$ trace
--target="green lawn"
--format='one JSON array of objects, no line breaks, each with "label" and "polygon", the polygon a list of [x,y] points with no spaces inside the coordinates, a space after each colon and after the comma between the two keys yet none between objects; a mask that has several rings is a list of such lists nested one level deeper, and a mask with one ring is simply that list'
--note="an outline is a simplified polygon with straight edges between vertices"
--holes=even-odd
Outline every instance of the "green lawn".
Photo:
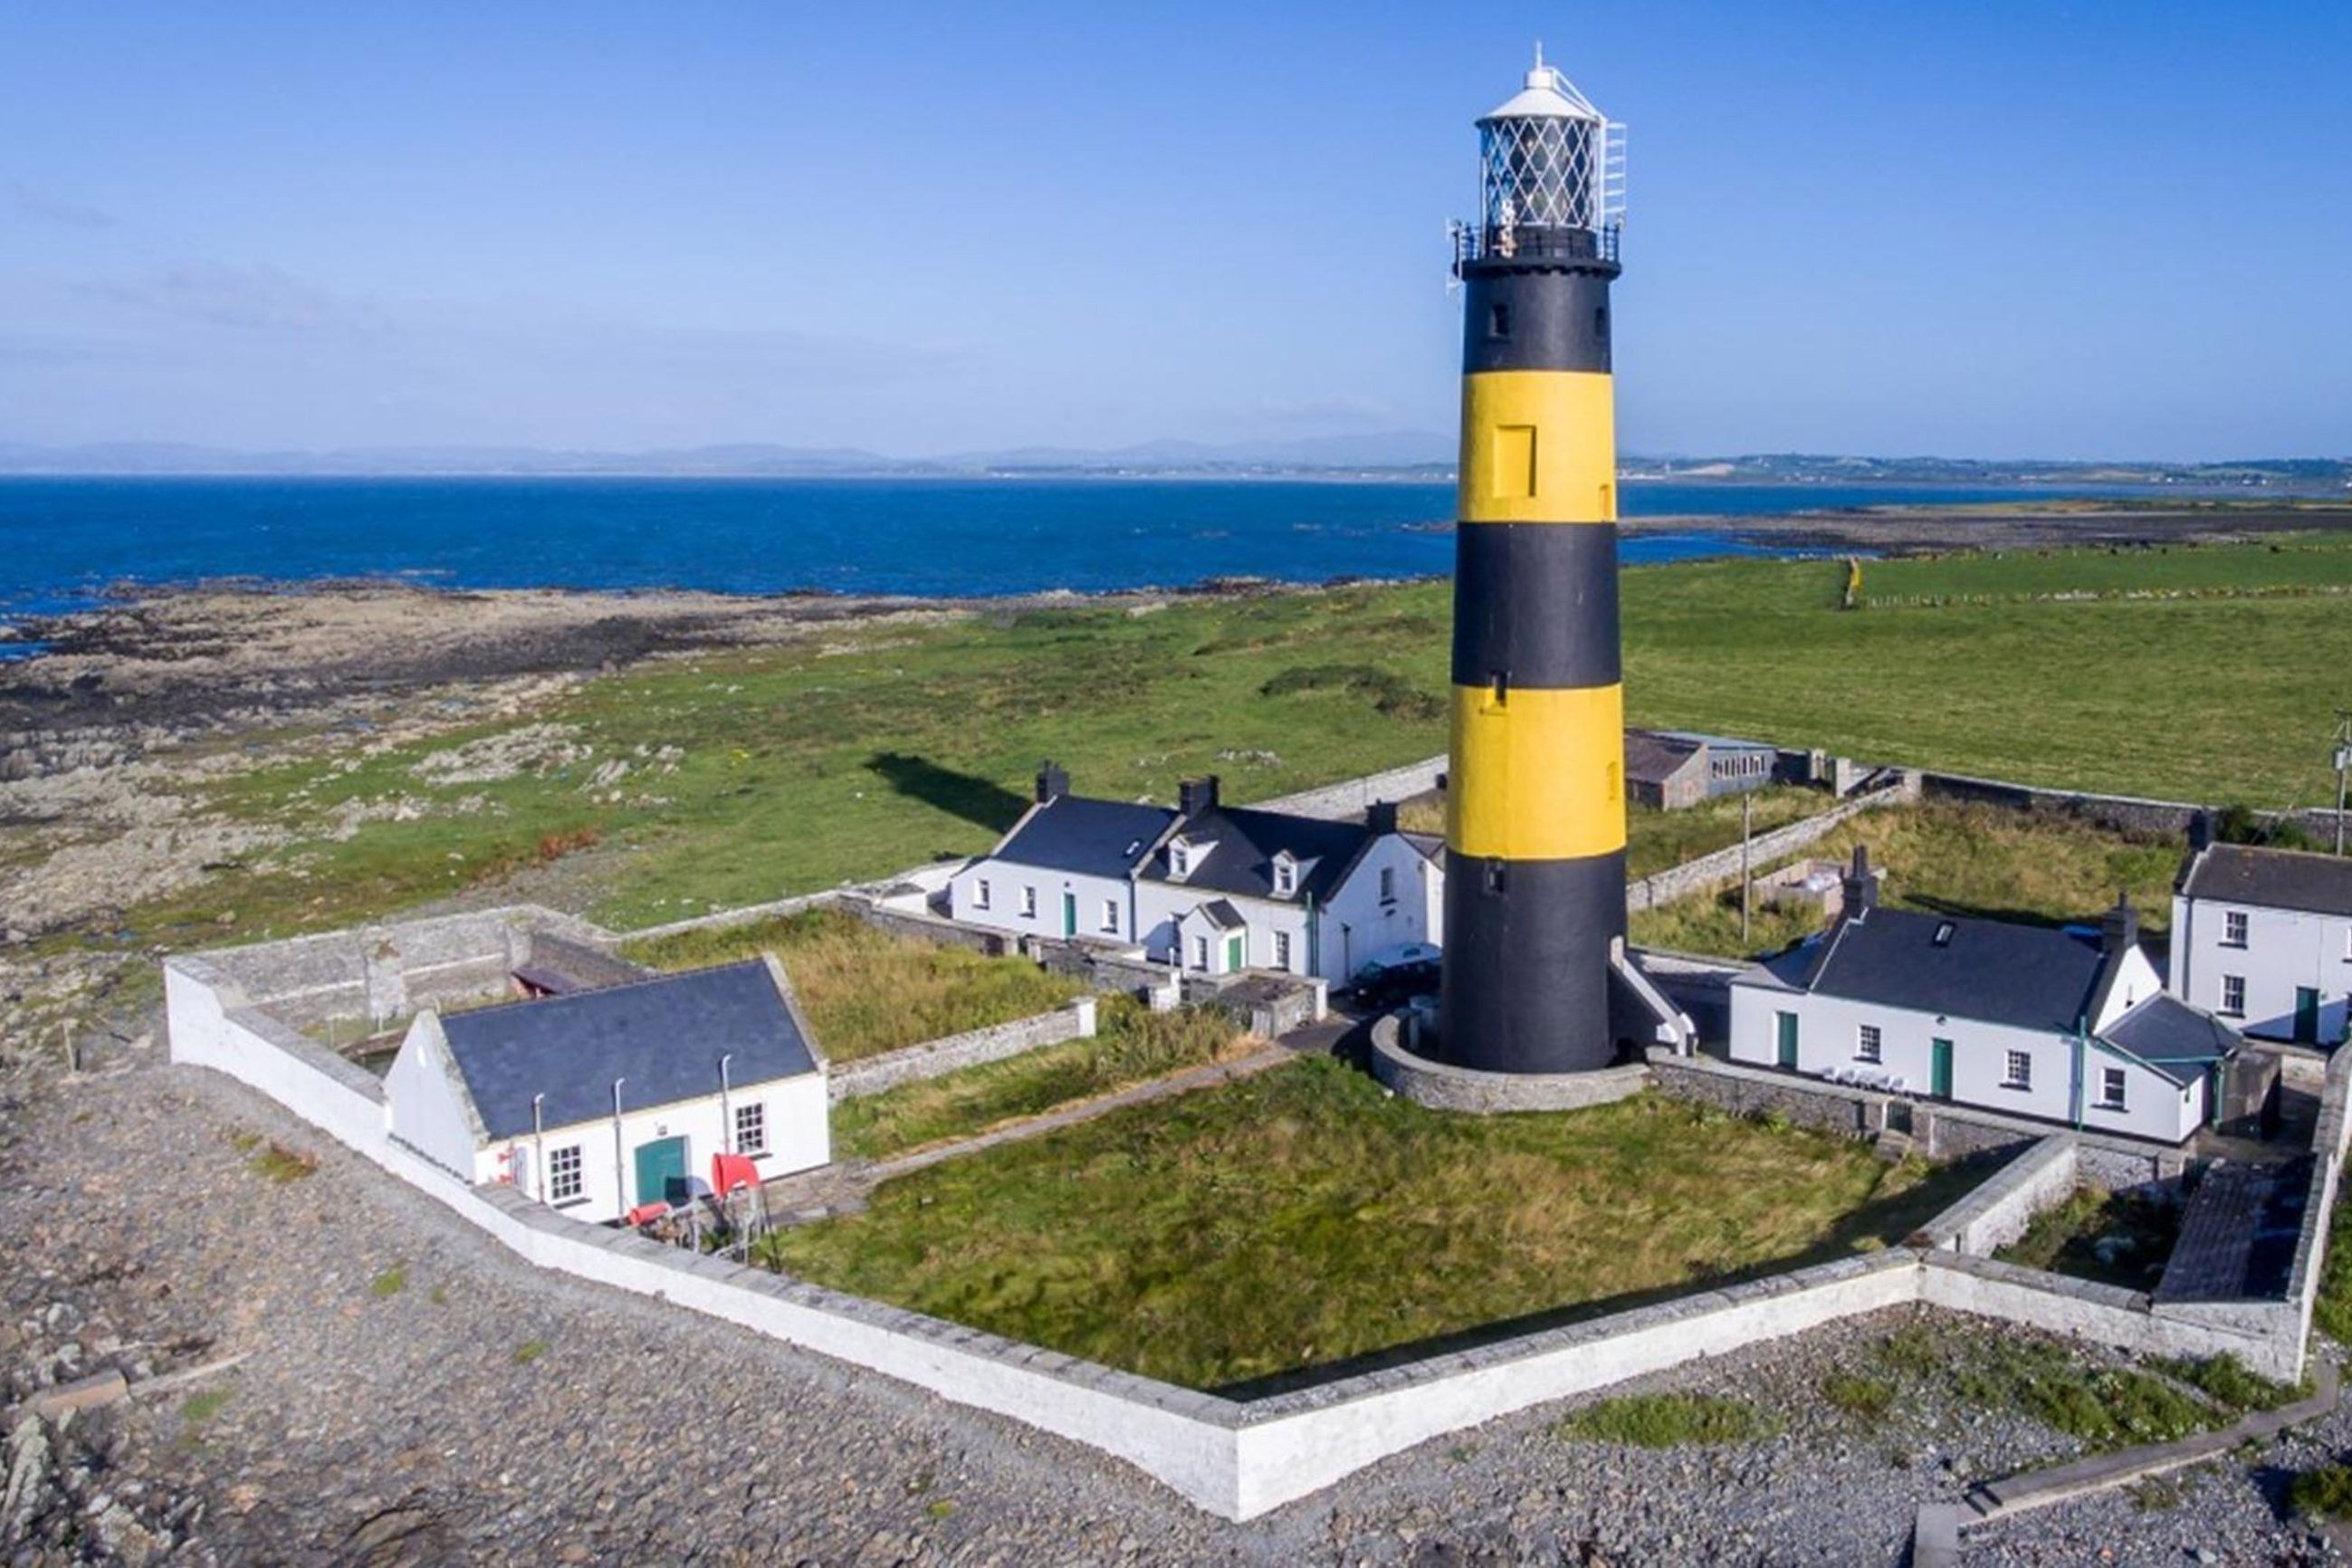
[{"label": "green lawn", "polygon": [[[1889,907],[2044,923],[2092,921],[2126,889],[2141,913],[2144,932],[2160,932],[2168,927],[2170,887],[2183,851],[2178,839],[2116,834],[2061,815],[2022,813],[1988,806],[1937,803],[1860,813],[1804,852],[1804,858],[1845,860],[1856,844],[1866,845],[1881,876],[1881,900]],[[1687,952],[1732,955],[1776,952],[1820,928],[1820,917],[1799,910],[1755,908],[1748,942],[1740,942],[1737,883],[1720,892],[1695,896],[1631,916],[1631,938],[1636,943]]]},{"label": "green lawn", "polygon": [[1111,995],[1099,999],[1098,1034],[836,1104],[831,1121],[835,1157],[879,1161],[936,1142],[971,1137],[999,1125],[1095,1099],[1137,1083],[1230,1058],[1244,1048],[1248,1040],[1223,1013],[1191,1009],[1155,1015],[1129,997]]},{"label": "green lawn", "polygon": [[1747,1122],[1650,1095],[1584,1112],[1489,1118],[1445,1115],[1387,1096],[1368,1079],[1328,1059],[1312,1059],[953,1161],[884,1184],[865,1214],[776,1234],[769,1258],[802,1277],[1192,1386],[1219,1386],[1312,1367],[1521,1316],[1675,1293],[1704,1282],[1898,1240],[1982,1175],[1885,1163],[1853,1142]]},{"label": "green lawn", "polygon": [[[1243,801],[1419,759],[1443,749],[1450,590],[1432,582],[1208,599],[1139,614],[1118,607],[973,615],[934,626],[844,630],[828,642],[662,662],[591,681],[530,716],[540,741],[510,776],[456,780],[426,756],[524,727],[493,725],[430,743],[272,766],[217,786],[217,807],[303,829],[306,842],[127,912],[119,927],[142,942],[188,945],[333,927],[502,881],[511,871],[588,852],[593,914],[624,927],[821,888],[984,847],[1021,811],[1036,762],[1055,756],[1087,793],[1168,799],[1180,774],[1216,770]],[[2324,716],[2352,657],[2352,542],[2297,539],[2260,545],[1864,563],[1864,609],[1839,610],[1843,562],[1741,560],[1634,567],[1624,573],[1626,689],[1632,722],[1752,735],[1864,756],[2063,786],[2275,805],[2315,799],[2324,783]],[[379,816],[337,837],[338,808],[411,802],[412,820]],[[630,771],[599,784],[596,771],[618,761]]]},{"label": "green lawn", "polygon": [[974,952],[895,937],[836,910],[816,909],[784,917],[625,943],[623,956],[661,970],[698,968],[772,952],[783,961],[812,1029],[830,1061],[846,1062],[1045,1012],[1074,998],[1083,988],[1022,958],[990,958]]}]

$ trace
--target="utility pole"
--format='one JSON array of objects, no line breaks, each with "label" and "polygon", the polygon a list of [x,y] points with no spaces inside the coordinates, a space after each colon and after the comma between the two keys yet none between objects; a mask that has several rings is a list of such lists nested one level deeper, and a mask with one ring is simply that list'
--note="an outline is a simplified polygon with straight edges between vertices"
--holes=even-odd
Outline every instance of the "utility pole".
[{"label": "utility pole", "polygon": [[2335,744],[2333,763],[2338,780],[2338,790],[2334,826],[2334,852],[2340,857],[2346,853],[2346,815],[2347,801],[2347,780],[2352,778],[2352,709],[2339,709],[2336,710],[2337,721],[2333,738]]},{"label": "utility pole", "polygon": [[[1744,949],[1749,941],[1752,890],[1751,860],[1752,792],[1743,791],[1741,796],[1742,816],[1741,905],[1741,942]],[[2339,815],[2339,834],[2341,823]]]}]

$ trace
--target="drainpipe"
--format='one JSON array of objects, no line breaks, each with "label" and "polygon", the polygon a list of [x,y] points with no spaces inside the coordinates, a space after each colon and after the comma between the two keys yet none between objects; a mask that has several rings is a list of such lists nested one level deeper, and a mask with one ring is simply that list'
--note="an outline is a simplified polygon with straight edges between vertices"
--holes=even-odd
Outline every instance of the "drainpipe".
[{"label": "drainpipe", "polygon": [[532,1100],[534,1135],[534,1159],[533,1178],[534,1194],[544,1205],[550,1202],[544,1157],[543,1136],[543,1093],[535,1093]]},{"label": "drainpipe", "polygon": [[2087,1045],[2086,1016],[2078,1020],[2073,1042],[2069,1118],[2077,1131],[2084,1127],[2084,1079]]},{"label": "drainpipe", "polygon": [[614,1080],[612,1094],[613,1098],[614,1132],[615,1146],[615,1170],[616,1192],[622,1199],[619,1205],[620,1215],[625,1217],[631,1205],[626,1202],[627,1189],[625,1184],[625,1153],[622,1118],[623,1112],[622,1089],[626,1079],[621,1076]]},{"label": "drainpipe", "polygon": [[731,1060],[731,1052],[722,1054],[719,1061],[719,1072],[720,1090],[722,1131],[722,1149],[730,1155],[735,1152],[730,1110],[729,1065]]}]

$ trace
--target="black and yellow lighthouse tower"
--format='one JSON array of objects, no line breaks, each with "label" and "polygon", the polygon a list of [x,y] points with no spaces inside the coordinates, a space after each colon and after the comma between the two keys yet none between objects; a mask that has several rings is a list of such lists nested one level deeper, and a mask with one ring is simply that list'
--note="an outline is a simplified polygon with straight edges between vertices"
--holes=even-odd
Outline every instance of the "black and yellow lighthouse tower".
[{"label": "black and yellow lighthouse tower", "polygon": [[1454,632],[1442,1015],[1427,1054],[1456,1067],[1514,1074],[1566,1072],[1611,1065],[1621,1032],[1612,1025],[1612,962],[1625,928],[1623,763],[1610,289],[1617,275],[1622,163],[1617,131],[1538,53],[1522,91],[1480,120],[1480,209],[1475,222],[1456,226],[1455,266],[1465,304]]}]

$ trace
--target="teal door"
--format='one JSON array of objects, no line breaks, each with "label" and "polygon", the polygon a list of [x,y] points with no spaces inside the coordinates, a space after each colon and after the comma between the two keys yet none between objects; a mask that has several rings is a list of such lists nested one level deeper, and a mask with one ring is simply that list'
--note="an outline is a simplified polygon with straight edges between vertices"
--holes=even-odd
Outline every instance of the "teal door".
[{"label": "teal door", "polygon": [[1799,1019],[1796,1014],[1780,1011],[1777,1015],[1777,1062],[1780,1067],[1794,1070],[1798,1066]]},{"label": "teal door", "polygon": [[1952,1094],[1953,1063],[1953,1044],[1949,1039],[1937,1038],[1931,1040],[1931,1096],[1940,1099],[1949,1099]]},{"label": "teal door", "polygon": [[1074,892],[1066,892],[1063,899],[1063,914],[1064,932],[1066,937],[1075,937],[1077,930],[1077,900]]},{"label": "teal door", "polygon": [[1244,938],[1238,933],[1227,938],[1226,968],[1230,971],[1237,971],[1244,966]]},{"label": "teal door", "polygon": [[654,1141],[638,1146],[635,1153],[635,1203],[640,1205],[667,1199],[670,1179],[684,1180],[688,1170],[688,1140],[681,1136]]},{"label": "teal door", "polygon": [[2296,1044],[2317,1045],[2321,998],[2318,990],[2309,987],[2296,987],[2293,1040]]}]

